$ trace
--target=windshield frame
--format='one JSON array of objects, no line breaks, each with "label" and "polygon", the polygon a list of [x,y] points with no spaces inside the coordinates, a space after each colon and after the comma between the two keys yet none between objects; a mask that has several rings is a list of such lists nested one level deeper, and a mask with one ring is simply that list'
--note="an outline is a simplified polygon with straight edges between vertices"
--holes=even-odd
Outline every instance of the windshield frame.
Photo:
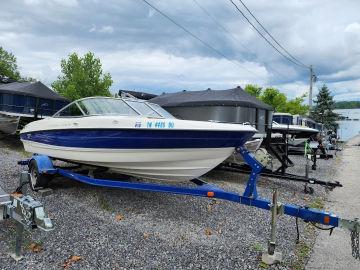
[{"label": "windshield frame", "polygon": [[[78,118],[83,117],[98,116],[102,116],[105,114],[88,114],[84,112],[79,103],[80,102],[84,100],[93,99],[110,99],[121,100],[134,111],[137,115],[119,114],[108,114],[106,115],[111,115],[115,116],[115,115],[132,117],[137,116],[148,117],[146,118],[166,119],[170,117],[164,115],[161,111],[160,111],[155,108],[159,105],[148,102],[145,100],[138,99],[134,98],[122,98],[95,96],[97,97],[87,97],[80,99],[74,101],[68,104],[55,113],[52,117],[55,118]],[[128,102],[127,101],[143,103],[151,110],[160,116],[152,116],[146,115],[142,113]],[[83,116],[60,116],[59,114],[74,104],[76,104],[76,105],[81,112]],[[168,114],[174,118],[176,118],[169,113]]]}]

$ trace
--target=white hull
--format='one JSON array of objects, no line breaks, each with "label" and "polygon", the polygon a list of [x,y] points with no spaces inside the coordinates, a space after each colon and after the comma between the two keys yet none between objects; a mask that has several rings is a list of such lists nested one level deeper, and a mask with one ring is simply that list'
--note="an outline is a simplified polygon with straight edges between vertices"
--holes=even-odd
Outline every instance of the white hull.
[{"label": "white hull", "polygon": [[226,159],[234,151],[234,147],[220,148],[206,148],[164,149],[116,149],[82,148],[62,147],[23,140],[25,150],[29,152],[46,155],[58,159],[68,160],[72,162],[108,168],[113,171],[142,178],[170,181],[184,181],[196,178],[208,172]]},{"label": "white hull", "polygon": [[305,143],[305,141],[309,138],[292,138],[288,140],[289,145],[294,146],[298,146],[304,143]]}]

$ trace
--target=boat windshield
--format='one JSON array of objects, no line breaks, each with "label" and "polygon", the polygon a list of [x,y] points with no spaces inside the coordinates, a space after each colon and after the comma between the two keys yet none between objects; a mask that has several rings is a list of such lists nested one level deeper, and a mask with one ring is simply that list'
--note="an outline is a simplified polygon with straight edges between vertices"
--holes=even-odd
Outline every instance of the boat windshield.
[{"label": "boat windshield", "polygon": [[121,99],[101,98],[91,98],[89,99],[84,99],[77,102],[78,105],[85,115],[138,115],[138,113]]},{"label": "boat windshield", "polygon": [[127,105],[128,104],[142,115],[152,117],[158,117],[162,118],[163,117],[144,102],[139,101],[127,100],[126,101]]},{"label": "boat windshield", "polygon": [[149,117],[164,118],[175,118],[159,106],[155,104],[151,104],[146,102],[134,99],[134,100],[123,99],[117,98],[112,98],[101,97],[97,98],[87,98],[75,101],[62,109],[52,117],[77,117],[97,115],[124,115],[133,116],[140,115]]},{"label": "boat windshield", "polygon": [[157,104],[149,103],[147,104],[153,109],[159,113],[165,118],[175,118],[174,116]]}]

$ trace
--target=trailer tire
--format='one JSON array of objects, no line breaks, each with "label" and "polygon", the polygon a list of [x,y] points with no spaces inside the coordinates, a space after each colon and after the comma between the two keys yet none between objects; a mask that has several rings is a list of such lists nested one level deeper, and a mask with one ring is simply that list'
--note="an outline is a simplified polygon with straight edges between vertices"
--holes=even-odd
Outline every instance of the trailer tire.
[{"label": "trailer tire", "polygon": [[29,164],[30,184],[30,188],[34,191],[38,191],[39,189],[46,188],[51,180],[52,179],[52,175],[41,173],[39,171],[36,160],[31,160],[30,164]]}]

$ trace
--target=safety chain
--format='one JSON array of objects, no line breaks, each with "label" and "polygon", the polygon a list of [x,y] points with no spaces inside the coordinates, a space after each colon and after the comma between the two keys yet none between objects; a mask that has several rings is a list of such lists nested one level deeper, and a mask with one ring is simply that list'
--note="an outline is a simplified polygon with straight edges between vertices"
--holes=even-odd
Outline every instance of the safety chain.
[{"label": "safety chain", "polygon": [[20,205],[23,217],[24,217],[24,220],[26,224],[29,224],[31,216],[32,216],[32,213],[31,212],[26,210],[22,202],[20,202]]},{"label": "safety chain", "polygon": [[353,230],[351,230],[351,241],[352,255],[355,259],[359,259],[360,260],[359,243],[359,233],[358,226],[355,226]]}]

